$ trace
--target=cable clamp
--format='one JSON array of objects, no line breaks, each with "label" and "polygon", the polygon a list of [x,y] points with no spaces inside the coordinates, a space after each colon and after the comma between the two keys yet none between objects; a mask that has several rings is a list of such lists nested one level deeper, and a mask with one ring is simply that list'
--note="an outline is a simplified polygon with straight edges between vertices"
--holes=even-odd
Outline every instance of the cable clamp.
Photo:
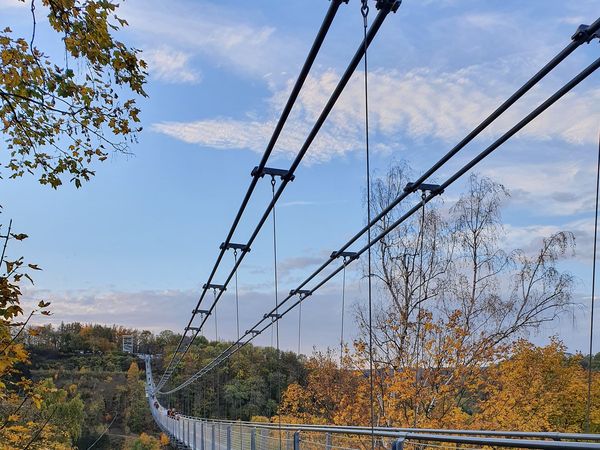
[{"label": "cable clamp", "polygon": [[247,330],[246,329],[245,334],[252,334],[254,336],[261,334],[261,332],[257,330]]},{"label": "cable clamp", "polygon": [[209,283],[211,284],[205,284],[203,285],[203,289],[214,289],[222,291],[226,291],[226,287],[223,285],[215,284]]},{"label": "cable clamp", "polygon": [[401,0],[377,0],[376,7],[379,10],[387,10],[390,12],[396,13],[396,12],[400,6],[401,2]]},{"label": "cable clamp", "polygon": [[299,289],[294,289],[290,291],[290,296],[299,295],[300,299],[301,300],[302,300],[312,295],[312,291],[311,290]]},{"label": "cable clamp", "polygon": [[444,191],[440,185],[434,184],[423,183],[417,184],[410,182],[405,185],[404,192],[409,193],[415,192],[418,190],[422,192],[422,193],[426,192],[430,192],[430,194],[437,195],[442,194]]},{"label": "cable clamp", "polygon": [[265,319],[270,318],[278,320],[283,316],[280,314],[275,313],[271,313],[269,314],[264,314],[263,318]]},{"label": "cable clamp", "polygon": [[600,39],[600,30],[596,30],[595,32],[590,32],[590,25],[581,24],[571,38],[574,41],[582,43],[589,43],[595,38]]},{"label": "cable clamp", "polygon": [[336,259],[340,257],[342,257],[349,262],[350,261],[354,260],[359,258],[359,257],[358,253],[354,252],[344,251],[335,251],[331,253],[330,258],[332,259]]},{"label": "cable clamp", "polygon": [[228,249],[240,250],[243,252],[248,252],[250,251],[250,247],[248,245],[244,244],[230,243],[232,242],[226,243],[224,242],[220,244],[219,248],[222,250],[230,250]]},{"label": "cable clamp", "polygon": [[192,312],[192,314],[197,314],[209,316],[210,315],[210,311],[208,310],[198,309],[194,309]]},{"label": "cable clamp", "polygon": [[263,178],[266,175],[270,176],[274,179],[275,177],[279,177],[283,180],[288,181],[292,181],[295,179],[295,175],[291,174],[288,170],[265,167],[260,172],[259,167],[254,167],[250,176]]},{"label": "cable clamp", "polygon": [[185,331],[200,331],[200,328],[198,327],[193,327],[189,326],[185,328]]}]

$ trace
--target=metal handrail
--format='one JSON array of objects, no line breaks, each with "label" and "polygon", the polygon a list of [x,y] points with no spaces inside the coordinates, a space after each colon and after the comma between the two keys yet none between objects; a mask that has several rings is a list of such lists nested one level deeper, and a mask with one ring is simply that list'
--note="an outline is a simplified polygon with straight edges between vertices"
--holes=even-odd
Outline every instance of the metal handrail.
[{"label": "metal handrail", "polygon": [[[190,423],[194,429],[194,438],[190,448],[196,450],[196,425],[200,424],[203,431],[205,425],[226,425],[229,434],[233,428],[248,429],[252,435],[257,429],[266,429],[272,431],[285,431],[293,433],[294,450],[301,450],[301,433],[321,433],[327,435],[338,434],[360,436],[374,436],[378,438],[386,438],[392,440],[392,450],[403,450],[404,444],[417,442],[425,445],[429,442],[529,449],[554,449],[577,450],[583,449],[600,450],[600,443],[582,441],[600,441],[600,434],[505,431],[471,430],[452,430],[384,427],[376,427],[329,425],[295,424],[284,424],[199,418],[179,414],[179,420],[183,421],[171,430],[168,425],[168,420],[175,420],[166,416],[165,409],[160,403],[158,411],[154,406],[154,401],[159,401],[153,396],[149,395],[148,402],[154,419],[160,428],[178,442],[190,445]],[[150,364],[147,364],[147,393],[152,394],[153,381]],[[227,436],[227,450],[232,450],[230,434]],[[180,431],[184,429],[187,422],[187,444],[185,433],[181,436]]]},{"label": "metal handrail", "polygon": [[[567,440],[584,441],[600,441],[600,434],[567,433],[555,432],[537,432],[515,431],[489,430],[447,429],[419,428],[387,427],[375,426],[374,431],[390,432],[396,435],[400,433],[416,433],[476,436],[522,438],[545,439],[559,441]],[[367,430],[370,435],[371,427],[363,426],[339,425],[323,425],[288,423],[282,423],[281,425],[293,429],[319,429],[326,428],[331,430],[335,429],[350,430],[352,433]],[[181,415],[183,417],[194,420],[208,420],[211,422],[217,422],[229,424],[239,424],[264,428],[278,428],[280,424],[274,423],[219,419],[199,419],[193,416]]]}]

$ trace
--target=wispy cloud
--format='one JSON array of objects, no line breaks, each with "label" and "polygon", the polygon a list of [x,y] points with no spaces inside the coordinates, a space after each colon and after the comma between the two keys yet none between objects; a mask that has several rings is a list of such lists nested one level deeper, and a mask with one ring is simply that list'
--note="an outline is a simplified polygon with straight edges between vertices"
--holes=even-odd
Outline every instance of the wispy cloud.
[{"label": "wispy cloud", "polygon": [[[401,149],[407,138],[414,140],[433,138],[449,143],[458,140],[477,124],[517,87],[509,80],[497,76],[507,68],[474,66],[452,72],[438,73],[426,68],[416,69],[406,73],[395,70],[374,69],[370,75],[371,123],[373,131],[379,134],[379,150]],[[163,122],[152,125],[153,130],[187,142],[218,149],[249,149],[261,153],[275,125],[275,120],[217,118],[190,122]],[[597,124],[596,106],[600,101],[600,89],[589,88],[567,96],[523,130],[518,137],[542,141],[556,139],[571,144],[589,143],[593,141]],[[308,156],[308,163],[329,161],[333,158],[361,149],[363,112],[362,81],[357,75],[352,80],[330,116],[328,124],[321,132]],[[277,152],[289,157],[296,154],[314,121],[338,80],[338,74],[331,69],[309,78],[292,116],[282,135]],[[502,119],[485,134],[489,137],[498,135],[517,121],[552,93],[549,89],[540,88],[506,113]],[[289,89],[281,89],[272,93],[270,115],[276,115]]]},{"label": "wispy cloud", "polygon": [[[58,325],[62,322],[70,322],[97,323],[109,325],[115,324],[158,332],[167,329],[181,333],[189,318],[191,310],[196,304],[197,292],[176,290],[127,292],[123,291],[105,291],[83,290],[59,292],[28,290],[26,296],[25,308],[33,307],[37,299],[43,298],[51,301],[52,316],[34,316],[34,324],[50,324]],[[311,353],[313,346],[331,345],[337,343],[339,329],[331,324],[338,320],[340,299],[339,287],[329,285],[304,302],[302,308],[302,352]],[[240,329],[242,333],[255,324],[274,306],[274,297],[272,293],[252,290],[240,290],[239,295]],[[214,318],[218,317],[218,339],[231,340],[237,337],[235,304],[232,294],[227,293],[218,304],[217,311],[205,324],[202,334],[214,340],[216,334]],[[281,347],[285,349],[296,350],[298,343],[298,326],[297,311],[292,311],[282,319],[280,330]],[[274,345],[269,330],[253,342],[258,345]],[[353,326],[350,322],[348,335],[352,336]],[[348,298],[354,298],[354,292],[348,292]]]},{"label": "wispy cloud", "polygon": [[125,3],[122,7],[122,13],[140,39],[148,45],[158,45],[163,42],[169,42],[170,46],[182,49],[189,53],[208,57],[208,63],[215,67],[224,66],[254,77],[263,77],[268,74],[278,74],[282,68],[294,60],[296,42],[288,36],[283,36],[272,26],[257,24],[241,18],[237,7],[231,8],[203,1],[195,2],[162,2],[155,0],[139,3]]},{"label": "wispy cloud", "polygon": [[510,187],[512,193],[510,202],[518,207],[525,207],[532,213],[543,216],[566,217],[591,211],[594,203],[593,179],[595,175],[595,168],[576,158],[571,154],[568,161],[561,160],[565,155],[555,155],[547,150],[547,154],[553,162],[523,161],[518,164],[497,164],[492,167],[483,169],[482,173]]},{"label": "wispy cloud", "polygon": [[169,83],[184,83],[193,84],[198,83],[201,79],[200,73],[190,65],[190,54],[165,46],[151,50],[144,51],[143,58],[148,63],[150,75],[159,80]]},{"label": "wispy cloud", "polygon": [[279,207],[284,207],[303,206],[312,206],[317,205],[320,203],[314,201],[298,200],[294,201],[287,201],[279,203]]}]

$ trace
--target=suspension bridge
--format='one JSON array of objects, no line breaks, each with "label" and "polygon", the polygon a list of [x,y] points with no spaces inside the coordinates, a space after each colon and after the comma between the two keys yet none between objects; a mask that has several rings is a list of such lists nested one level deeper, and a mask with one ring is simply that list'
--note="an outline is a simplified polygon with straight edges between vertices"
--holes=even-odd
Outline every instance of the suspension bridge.
[{"label": "suspension bridge", "polygon": [[[404,188],[403,192],[373,216],[370,191],[368,49],[380,30],[401,6],[399,0],[376,0],[376,11],[371,12],[367,1],[360,2],[363,21],[362,40],[291,164],[287,169],[268,166],[270,157],[339,10],[347,6],[348,0],[332,0],[258,165],[251,170],[250,183],[224,240],[218,247],[218,254],[175,350],[166,362],[164,372],[155,380],[152,373],[152,357],[145,355],[148,404],[157,425],[182,448],[207,450],[256,449],[316,449],[393,448],[491,448],[498,447],[552,449],[600,449],[600,435],[591,434],[469,430],[453,430],[379,427],[375,425],[373,387],[371,253],[372,247],[413,216],[424,212],[426,205],[445,191],[545,111],[574,89],[600,67],[600,58],[593,61],[457,170],[453,171],[441,182],[434,184],[430,181],[454,157],[580,47],[600,39],[600,18],[587,25],[577,26],[572,36],[566,36],[564,47],[441,158]],[[364,371],[370,379],[371,427],[248,422],[198,417],[181,413],[171,414],[165,401],[175,394],[195,389],[194,383],[228,360],[241,349],[269,329],[273,328],[279,353],[279,322],[293,310],[298,309],[333,278],[345,272],[345,268],[362,258],[368,271],[369,362]],[[286,295],[279,291],[277,267],[277,235],[276,206],[283,193],[296,178],[296,171],[347,85],[362,66],[364,80],[367,223],[344,243],[338,244],[327,259]],[[213,359],[180,382],[172,383],[175,374],[211,317],[216,318],[217,305],[228,288],[233,284],[238,312],[238,270],[270,218],[272,223],[273,244],[275,306],[257,315],[253,326],[241,332],[237,316],[237,339]],[[271,198],[247,239],[239,240],[236,232],[257,186],[265,179],[270,180]],[[405,212],[374,235],[372,230],[392,211],[413,198],[417,199]],[[230,268],[226,261],[228,252],[234,257]],[[592,316],[590,334],[590,356],[594,322]],[[222,280],[216,278],[225,265],[225,276]]]}]

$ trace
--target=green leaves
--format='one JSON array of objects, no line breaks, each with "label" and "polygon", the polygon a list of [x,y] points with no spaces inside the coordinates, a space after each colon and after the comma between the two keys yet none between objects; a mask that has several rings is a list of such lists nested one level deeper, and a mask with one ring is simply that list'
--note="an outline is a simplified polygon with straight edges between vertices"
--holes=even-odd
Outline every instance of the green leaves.
[{"label": "green leaves", "polygon": [[139,51],[113,38],[114,32],[128,24],[114,14],[119,5],[110,1],[78,0],[73,1],[41,0],[49,12],[47,20],[56,33],[56,40],[65,47],[67,61],[54,61],[34,44],[32,49],[24,38],[14,36],[10,27],[0,31],[0,123],[9,156],[3,164],[11,179],[30,174],[37,174],[40,183],[56,189],[67,179],[79,187],[94,175],[93,165],[106,159],[109,151],[127,152],[129,143],[134,141],[141,130],[138,109],[134,96],[145,96],[146,63],[139,58]]}]

